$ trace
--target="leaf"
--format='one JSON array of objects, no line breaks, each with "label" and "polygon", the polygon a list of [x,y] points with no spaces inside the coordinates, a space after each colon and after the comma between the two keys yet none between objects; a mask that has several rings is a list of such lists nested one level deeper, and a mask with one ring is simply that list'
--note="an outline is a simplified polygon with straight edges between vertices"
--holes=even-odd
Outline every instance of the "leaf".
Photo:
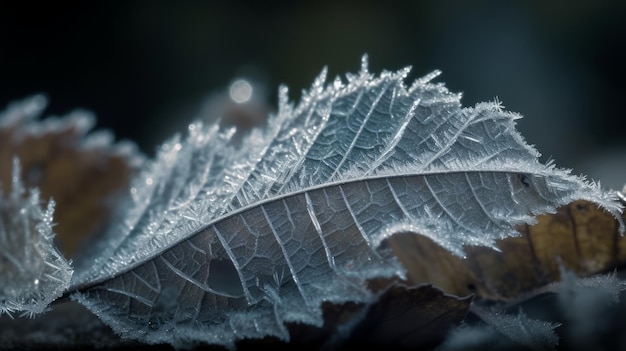
[{"label": "leaf", "polygon": [[57,205],[55,231],[57,235],[55,240],[66,257],[72,257],[96,234],[103,231],[112,214],[112,206],[127,190],[131,178],[140,168],[143,158],[134,143],[124,141],[113,143],[113,137],[110,132],[101,130],[90,132],[96,120],[89,112],[77,110],[62,118],[51,117],[38,120],[48,102],[43,95],[36,95],[10,104],[4,112],[0,114],[0,184],[11,184],[11,165],[14,157],[19,157],[23,170],[21,177],[27,187],[40,189],[42,197],[46,199],[53,198]]},{"label": "leaf", "polygon": [[[515,301],[504,303],[477,300],[473,303],[466,319],[460,326],[451,330],[446,339],[436,350],[476,350],[489,349],[504,350],[519,349],[506,340],[512,339],[526,345],[527,350],[553,349],[558,335],[558,350],[622,350],[626,344],[622,323],[626,314],[626,305],[624,301],[625,281],[618,279],[616,272],[581,278],[562,266],[561,281],[553,283]],[[555,336],[552,330],[557,325]],[[509,336],[503,340],[502,335]],[[524,315],[519,314],[523,309]]]},{"label": "leaf", "polygon": [[526,350],[530,351],[545,350],[555,350],[559,342],[559,338],[555,331],[561,324],[529,318],[521,309],[516,315],[507,314],[486,310],[472,309],[487,325],[466,325],[451,331],[446,339],[436,350],[441,351],[466,350]]},{"label": "leaf", "polygon": [[612,270],[626,264],[626,237],[619,235],[619,221],[611,214],[586,201],[575,201],[567,205],[559,207],[555,213],[539,215],[534,225],[522,225],[518,228],[520,236],[498,240],[496,244],[497,250],[481,247],[467,247],[464,260],[453,255],[426,238],[405,233],[394,236],[387,241],[398,259],[407,269],[407,277],[413,284],[432,283],[446,292],[461,296],[472,293],[483,299],[509,301],[513,299],[521,298],[535,290],[561,279],[561,268],[565,268],[580,276],[588,276]]},{"label": "leaf", "polygon": [[187,346],[203,342],[232,347],[237,340],[270,336],[285,340],[290,337],[284,323],[323,324],[321,303],[370,303],[376,296],[366,285],[371,278],[404,277],[406,272],[389,247],[380,243],[398,232],[420,233],[454,255],[465,256],[464,247],[480,245],[495,248],[495,240],[518,235],[516,225],[535,222],[535,215],[555,211],[557,207],[581,199],[591,201],[618,218],[621,208],[614,194],[554,166],[537,162],[538,152],[526,143],[514,127],[518,115],[503,111],[499,103],[482,103],[473,108],[462,108],[459,95],[448,92],[444,85],[431,82],[439,73],[435,72],[406,87],[403,81],[409,70],[382,73],[378,78],[369,73],[365,56],[359,73],[325,86],[325,69],[296,107],[287,102],[287,88],[280,88],[279,113],[269,119],[267,128],[254,130],[237,145],[230,141],[235,130],[192,123],[185,141],[178,136],[163,144],[155,161],[149,163],[132,185],[133,204],[125,211],[126,217],[107,237],[91,268],[76,274],[70,290],[72,298],[86,306],[123,337],[148,342]]},{"label": "leaf", "polygon": [[0,315],[19,312],[24,315],[32,316],[47,310],[49,304],[60,296],[68,288],[73,271],[69,264],[59,252],[53,241],[52,220],[55,205],[53,201],[49,201],[46,209],[41,208],[40,196],[37,189],[31,190],[28,198],[20,178],[20,165],[16,158],[13,165],[13,173],[10,193],[5,197],[0,191]]},{"label": "leaf", "polygon": [[[349,350],[363,345],[421,349],[430,349],[442,341],[448,330],[461,322],[469,310],[472,298],[468,297],[461,298],[446,294],[431,285],[409,286],[404,281],[371,281],[375,285],[385,286],[377,292],[377,298],[370,304],[346,302],[339,304],[325,302],[322,306],[324,323],[321,328],[298,323],[287,323],[290,336],[290,347],[317,349]],[[257,339],[238,343],[237,349],[245,349],[249,346],[259,346]],[[280,342],[275,342],[273,346],[285,345]]]},{"label": "leaf", "polygon": [[558,337],[554,331],[559,325],[558,323],[552,323],[544,321],[536,320],[528,318],[521,310],[516,317],[507,314],[489,313],[484,313],[479,316],[500,333],[514,341],[529,348],[531,350],[554,350],[558,344]]},{"label": "leaf", "polygon": [[407,286],[402,283],[395,283],[386,289],[379,299],[369,310],[363,321],[356,326],[351,334],[352,339],[363,345],[370,344],[385,346],[420,349],[431,348],[441,342],[447,331],[465,318],[472,301],[471,297],[459,297],[447,294],[432,285]]}]

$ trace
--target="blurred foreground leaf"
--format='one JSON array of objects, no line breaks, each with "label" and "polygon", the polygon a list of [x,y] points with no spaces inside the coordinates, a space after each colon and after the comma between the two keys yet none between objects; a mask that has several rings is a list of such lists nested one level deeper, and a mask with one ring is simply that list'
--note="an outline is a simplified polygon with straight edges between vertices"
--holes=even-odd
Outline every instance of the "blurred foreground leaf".
[{"label": "blurred foreground leaf", "polygon": [[7,192],[6,185],[10,184],[12,159],[17,156],[22,166],[22,180],[27,188],[40,188],[42,200],[53,198],[57,205],[54,218],[57,243],[66,257],[72,257],[88,237],[101,230],[110,218],[112,207],[119,196],[126,193],[131,177],[138,169],[143,160],[135,145],[129,142],[113,143],[113,135],[106,131],[90,132],[96,121],[91,114],[83,111],[76,111],[63,118],[50,117],[38,120],[47,103],[43,96],[38,95],[21,101],[10,104],[0,116],[0,186]]}]

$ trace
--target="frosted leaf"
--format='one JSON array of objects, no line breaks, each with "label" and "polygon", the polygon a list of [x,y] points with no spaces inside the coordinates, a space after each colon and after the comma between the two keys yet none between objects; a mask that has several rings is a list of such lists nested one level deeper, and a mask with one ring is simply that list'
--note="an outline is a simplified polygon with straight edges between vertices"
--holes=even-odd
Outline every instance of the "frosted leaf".
[{"label": "frosted leaf", "polygon": [[626,283],[618,278],[616,272],[589,277],[579,278],[573,273],[561,268],[562,282],[557,286],[558,298],[558,305],[562,314],[566,328],[564,334],[572,344],[577,346],[576,350],[601,349],[616,349],[621,341],[617,338],[611,341],[613,335],[622,335],[621,326],[623,318],[624,305],[620,298],[621,293],[626,289]]},{"label": "frosted leaf", "polygon": [[53,241],[54,234],[52,230],[54,206],[54,202],[50,200],[45,211],[41,206],[38,189],[31,190],[28,197],[19,178],[20,170],[19,163],[16,158],[14,162],[11,188],[7,196],[0,194],[0,315],[4,313],[11,314],[15,312],[31,316],[45,311],[50,303],[59,297],[66,290],[69,285],[72,274],[72,270],[69,264],[58,251]]},{"label": "frosted leaf", "polygon": [[91,130],[96,124],[95,117],[87,111],[75,110],[63,117],[48,116],[42,119],[47,100],[42,94],[34,96],[10,103],[4,111],[0,112],[0,183],[8,185],[11,183],[11,169],[14,156],[19,158],[22,170],[22,180],[28,188],[38,188],[43,199],[53,198],[56,202],[55,221],[55,240],[65,257],[73,257],[94,236],[101,231],[108,222],[113,206],[123,192],[125,196],[132,175],[138,174],[143,158],[134,143],[126,141],[115,142],[113,134],[107,130]]},{"label": "frosted leaf", "polygon": [[491,313],[481,314],[481,318],[496,330],[503,335],[518,343],[527,347],[531,350],[554,350],[558,344],[559,338],[554,330],[561,325],[558,323],[553,323],[530,318],[520,310],[516,316],[507,314]]},{"label": "frosted leaf", "polygon": [[554,330],[562,325],[531,318],[521,311],[516,315],[487,311],[477,311],[484,324],[464,324],[450,331],[446,338],[435,350],[440,351],[473,350],[526,350],[530,351],[549,350],[555,350],[559,342],[559,337]]},{"label": "frosted leaf", "polygon": [[438,71],[407,86],[403,83],[409,69],[372,76],[365,57],[360,72],[325,85],[325,69],[296,107],[288,101],[286,88],[280,88],[279,112],[270,118],[266,129],[254,130],[237,146],[231,141],[233,130],[191,123],[187,138],[175,137],[162,146],[157,157],[135,181],[131,191],[133,202],[126,211],[125,221],[111,231],[93,265],[73,278],[73,298],[87,306],[122,336],[150,343],[169,343],[179,346],[202,342],[232,346],[239,339],[272,336],[288,340],[285,321],[322,325],[321,302],[370,302],[374,297],[366,282],[375,277],[404,277],[405,271],[382,242],[393,234],[407,231],[427,236],[450,252],[463,257],[465,245],[493,246],[497,239],[519,235],[514,226],[535,221],[535,215],[555,211],[556,207],[581,199],[592,201],[618,217],[621,209],[615,195],[564,170],[537,162],[538,152],[527,144],[514,127],[519,115],[504,111],[498,103],[481,103],[472,108],[462,108],[459,95],[450,92],[441,84],[432,82]]}]

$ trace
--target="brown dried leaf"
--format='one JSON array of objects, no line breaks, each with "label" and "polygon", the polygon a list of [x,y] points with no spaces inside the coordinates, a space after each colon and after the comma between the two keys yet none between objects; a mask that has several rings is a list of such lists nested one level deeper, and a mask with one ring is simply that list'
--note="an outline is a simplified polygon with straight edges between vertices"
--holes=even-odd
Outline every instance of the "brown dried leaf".
[{"label": "brown dried leaf", "polygon": [[28,188],[38,187],[44,200],[52,198],[57,204],[54,219],[58,224],[55,228],[56,238],[59,245],[66,257],[71,257],[85,240],[103,228],[111,213],[111,204],[127,189],[131,176],[138,170],[143,158],[138,152],[134,144],[126,142],[113,143],[113,138],[110,133],[101,131],[90,133],[95,121],[90,114],[83,112],[75,112],[63,118],[48,118],[41,120],[37,119],[46,105],[46,99],[41,96],[36,96],[11,105],[0,116],[0,185],[4,186],[10,183],[12,161],[15,156],[19,157],[22,167],[22,179]]},{"label": "brown dried leaf", "polygon": [[374,281],[374,285],[387,287],[379,291],[378,300],[370,305],[350,302],[339,304],[323,303],[324,327],[318,328],[301,324],[292,324],[288,325],[293,345],[305,344],[309,346],[313,344],[329,346],[331,344],[335,347],[343,343],[342,348],[348,349],[356,345],[378,345],[424,349],[433,347],[442,341],[449,329],[462,321],[468,312],[472,300],[471,296],[465,297],[452,296],[431,285],[409,286],[405,282],[382,280]]},{"label": "brown dried leaf", "polygon": [[352,333],[353,339],[361,343],[372,343],[422,349],[433,347],[443,340],[449,328],[461,322],[465,317],[468,311],[472,300],[472,296],[462,297],[452,296],[431,285],[423,285],[410,287],[403,284],[395,284],[385,291],[376,304],[370,308],[365,318]]},{"label": "brown dried leaf", "polygon": [[617,221],[613,216],[587,201],[577,201],[558,209],[557,213],[540,215],[535,225],[519,227],[521,236],[498,241],[497,246],[501,252],[482,247],[466,247],[466,258],[462,259],[452,255],[429,239],[420,235],[408,234],[399,234],[389,239],[388,244],[408,271],[408,277],[411,284],[431,283],[449,293],[461,296],[473,293],[482,298],[501,300],[506,300],[561,279],[559,265],[581,276],[586,276],[610,270],[626,262],[626,238],[619,234]]}]

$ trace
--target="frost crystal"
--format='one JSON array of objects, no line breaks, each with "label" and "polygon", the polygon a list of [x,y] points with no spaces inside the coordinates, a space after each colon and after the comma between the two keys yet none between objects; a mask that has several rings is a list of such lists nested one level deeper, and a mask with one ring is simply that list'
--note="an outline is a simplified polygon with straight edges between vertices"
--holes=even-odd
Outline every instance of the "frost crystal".
[{"label": "frost crystal", "polygon": [[6,197],[0,193],[0,314],[6,313],[10,315],[15,312],[19,312],[23,315],[33,316],[46,310],[51,302],[60,296],[68,287],[72,274],[72,270],[69,264],[60,254],[53,241],[54,234],[52,230],[53,222],[54,202],[50,200],[45,210],[41,208],[41,203],[37,189],[31,190],[28,196],[19,177],[20,173],[19,161],[15,159],[13,169],[11,189]]}]

